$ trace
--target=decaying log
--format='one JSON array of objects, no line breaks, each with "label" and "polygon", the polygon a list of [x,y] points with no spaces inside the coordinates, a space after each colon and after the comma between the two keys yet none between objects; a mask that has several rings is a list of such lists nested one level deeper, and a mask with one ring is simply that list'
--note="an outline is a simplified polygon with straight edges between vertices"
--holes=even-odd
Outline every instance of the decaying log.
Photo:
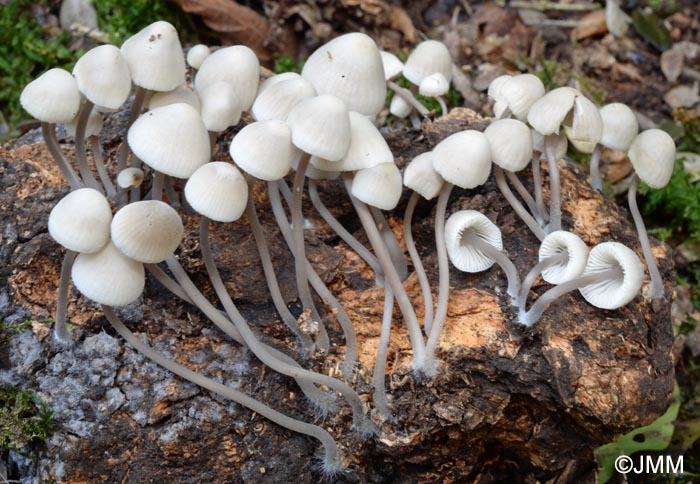
[{"label": "decaying log", "polygon": [[[335,436],[346,455],[347,470],[335,478],[340,482],[489,482],[495,480],[537,478],[541,481],[584,482],[595,475],[591,450],[622,432],[650,422],[663,413],[671,398],[672,380],[670,304],[654,309],[640,296],[619,311],[601,311],[590,306],[574,292],[551,307],[531,330],[517,324],[517,314],[507,298],[505,275],[495,266],[485,273],[468,275],[452,270],[450,306],[440,349],[441,372],[431,381],[417,381],[410,371],[410,345],[398,309],[395,313],[387,372],[390,404],[397,420],[382,424],[380,435],[365,441],[351,431],[349,410],[341,405],[338,415],[318,416],[291,380],[265,369],[255,358],[217,331],[198,311],[172,297],[150,277],[141,303],[120,310],[120,315],[134,331],[179,362],[247,392],[288,415],[321,423]],[[53,407],[58,428],[20,472],[62,482],[318,482],[317,442],[281,429],[249,411],[187,384],[143,359],[116,336],[96,307],[74,291],[68,311],[76,343],[71,351],[54,344],[47,325],[39,321],[53,314],[62,252],[45,230],[49,210],[67,190],[36,133],[0,148],[0,217],[3,238],[0,247],[0,314],[7,323],[31,319],[35,324],[0,349],[0,380],[34,390]],[[309,258],[354,319],[360,344],[360,367],[352,384],[370,404],[372,367],[380,331],[383,291],[374,287],[374,274],[312,212],[310,202],[304,212],[313,228],[306,233]],[[276,318],[246,221],[212,226],[212,241],[222,274],[243,314],[265,334],[268,342],[298,357],[291,335]],[[590,245],[609,240],[620,241],[642,254],[627,212],[589,187],[581,170],[562,160],[563,223]],[[538,244],[490,181],[477,191],[454,190],[448,213],[467,208],[482,211],[502,229],[505,249],[523,275],[536,263]],[[397,129],[386,134],[400,167],[454,131],[471,127],[481,130],[488,123],[465,109],[455,109],[447,118],[424,122],[421,130]],[[286,299],[295,305],[294,265],[268,209],[266,187],[256,186],[256,203]],[[434,202],[421,202],[415,214],[414,234],[434,289],[438,288],[433,227]],[[177,254],[198,285],[214,300],[203,269],[196,237],[198,217],[185,214],[187,237]],[[366,241],[339,180],[320,184],[321,197],[347,228]],[[333,344],[331,356],[318,355],[304,365],[337,376],[343,350],[342,334],[332,319],[327,323]],[[672,263],[668,246],[656,242],[653,248],[671,295]],[[403,208],[409,195],[405,193],[398,209],[388,215],[390,225],[401,241]],[[405,283],[421,318],[423,309],[417,279],[413,273]],[[115,149],[119,117],[112,117],[105,131],[107,150]],[[539,295],[549,287],[540,281],[534,289]],[[221,141],[219,156],[228,151]]]}]

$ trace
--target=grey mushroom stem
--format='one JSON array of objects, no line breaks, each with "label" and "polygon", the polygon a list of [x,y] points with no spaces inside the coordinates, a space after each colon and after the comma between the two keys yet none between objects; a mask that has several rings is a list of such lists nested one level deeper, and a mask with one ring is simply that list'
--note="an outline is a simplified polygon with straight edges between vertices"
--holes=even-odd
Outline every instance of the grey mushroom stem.
[{"label": "grey mushroom stem", "polygon": [[593,188],[599,191],[602,191],[602,181],[599,167],[600,163],[602,148],[600,144],[596,144],[596,146],[591,156],[590,163],[590,170],[591,184]]},{"label": "grey mushroom stem", "polygon": [[215,393],[219,394],[259,414],[283,427],[298,433],[310,436],[320,441],[325,450],[324,469],[328,474],[342,469],[342,456],[332,436],[321,427],[303,422],[289,417],[240,392],[195,372],[163,355],[144,343],[122,323],[112,308],[108,306],[102,306],[103,311],[109,322],[120,335],[136,350],[157,364],[169,370],[184,379]]},{"label": "grey mushroom stem", "polygon": [[515,300],[518,296],[520,288],[520,278],[516,268],[510,259],[500,250],[482,239],[470,229],[463,234],[462,239],[464,243],[469,244],[499,265],[506,274],[508,282],[507,294]]},{"label": "grey mushroom stem", "polygon": [[54,333],[54,337],[60,344],[72,344],[71,336],[67,326],[67,315],[68,295],[70,284],[72,266],[78,253],[67,249],[63,261],[60,274],[55,320]]},{"label": "grey mushroom stem", "polygon": [[531,215],[532,215],[539,226],[544,226],[544,220],[535,200],[521,181],[517,174],[508,170],[504,170],[507,178],[510,183],[516,190],[526,204]]},{"label": "grey mushroom stem", "polygon": [[[141,113],[146,95],[148,91],[140,86],[135,86],[134,98],[126,125],[126,132],[129,129]],[[117,155],[117,170],[118,172],[127,167],[127,162],[130,151],[128,144],[127,138],[125,137],[119,147]]]},{"label": "grey mushroom stem", "polygon": [[84,183],[77,174],[61,150],[59,146],[55,131],[55,124],[51,123],[42,122],[41,125],[42,132],[47,148],[57,165],[64,179],[70,186],[71,190],[75,190],[84,187]]},{"label": "grey mushroom stem", "polygon": [[546,209],[543,197],[542,182],[540,167],[541,154],[538,152],[532,156],[531,165],[533,180],[535,202],[538,210],[542,218],[545,223],[549,221],[549,214],[547,209]]},{"label": "grey mushroom stem", "polygon": [[84,181],[86,186],[104,193],[104,191],[91,172],[87,159],[87,153],[85,143],[85,138],[86,128],[89,116],[94,106],[92,102],[86,99],[81,108],[78,116],[75,135],[75,149],[78,168],[81,176]]},{"label": "grey mushroom stem", "polygon": [[387,81],[387,86],[398,95],[402,97],[406,102],[412,106],[423,116],[429,115],[430,111],[421,103],[417,100],[411,91],[407,89],[400,86],[392,81]]},{"label": "grey mushroom stem", "polygon": [[162,200],[163,193],[164,187],[164,179],[165,175],[160,171],[154,170],[152,179],[151,198],[158,201]]},{"label": "grey mushroom stem", "polygon": [[433,324],[434,312],[433,299],[429,281],[420,256],[416,247],[412,232],[412,220],[416,205],[420,198],[419,192],[413,192],[407,204],[404,217],[404,240],[412,262],[415,271],[417,275],[423,298],[424,304],[424,318],[423,323],[424,333],[428,335]]},{"label": "grey mushroom stem", "polygon": [[662,279],[652,251],[650,243],[645,226],[637,205],[636,196],[638,185],[640,180],[636,172],[632,178],[629,188],[628,195],[628,204],[636,227],[646,264],[649,272],[651,283],[646,296],[653,300],[665,297],[665,291]]},{"label": "grey mushroom stem", "polygon": [[501,192],[517,214],[525,223],[534,235],[541,241],[546,237],[546,233],[515,196],[508,185],[505,179],[503,169],[495,164],[494,167],[494,175],[496,183]]},{"label": "grey mushroom stem", "polygon": [[618,267],[616,268],[608,269],[591,274],[581,276],[572,280],[556,286],[550,289],[540,296],[528,311],[521,311],[519,319],[522,324],[529,327],[535,324],[540,318],[548,306],[562,296],[574,290],[579,289],[592,284],[596,284],[617,278],[622,275],[622,270]]},{"label": "grey mushroom stem", "polygon": [[444,116],[448,114],[448,109],[445,101],[443,97],[442,96],[438,96],[434,99],[436,99],[441,109],[441,115]]},{"label": "grey mushroom stem", "polygon": [[392,419],[392,414],[389,409],[385,386],[386,364],[389,346],[394,303],[394,297],[391,288],[386,288],[385,292],[384,307],[380,335],[380,339],[378,344],[377,355],[375,361],[372,380],[374,389],[373,398],[375,406],[382,417],[387,420]]},{"label": "grey mushroom stem", "polygon": [[560,179],[558,167],[558,161],[555,156],[555,135],[545,136],[544,142],[545,154],[547,160],[548,166],[550,185],[550,211],[549,232],[561,230],[561,206]]},{"label": "grey mushroom stem", "polygon": [[533,284],[544,270],[555,265],[565,261],[568,259],[568,253],[562,252],[540,261],[529,271],[522,283],[517,302],[517,306],[522,310],[526,309],[527,298],[531,289]]},{"label": "grey mushroom stem", "polygon": [[116,196],[116,189],[106,169],[102,155],[101,147],[98,136],[94,135],[89,137],[89,145],[92,152],[94,163],[100,180],[104,188],[108,198],[113,200]]},{"label": "grey mushroom stem", "polygon": [[389,252],[391,260],[402,282],[405,281],[408,276],[408,268],[405,256],[401,247],[389,225],[382,211],[378,208],[369,206],[370,211],[372,215]]},{"label": "grey mushroom stem", "polygon": [[180,198],[175,189],[174,183],[174,179],[170,176],[166,176],[164,182],[164,187],[166,196],[168,200],[169,204],[175,208],[181,208]]}]

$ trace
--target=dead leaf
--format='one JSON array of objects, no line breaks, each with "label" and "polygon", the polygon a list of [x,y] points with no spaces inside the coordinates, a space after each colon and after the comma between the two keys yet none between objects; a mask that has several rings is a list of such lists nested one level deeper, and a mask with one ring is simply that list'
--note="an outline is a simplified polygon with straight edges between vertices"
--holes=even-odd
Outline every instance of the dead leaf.
[{"label": "dead leaf", "polygon": [[682,85],[683,86],[678,86],[672,89],[663,96],[665,101],[672,109],[681,108],[679,107],[690,108],[700,101],[700,97],[698,93],[698,87],[697,83],[693,87]]},{"label": "dead leaf", "polygon": [[402,33],[406,42],[415,43],[416,39],[416,30],[414,25],[406,11],[402,7],[392,6],[390,14],[390,24],[391,28]]},{"label": "dead leaf", "polygon": [[591,12],[582,17],[577,25],[572,31],[571,36],[573,39],[578,41],[590,37],[607,33],[606,16],[605,9],[600,9]]},{"label": "dead leaf", "polygon": [[674,83],[683,71],[685,55],[682,49],[674,47],[674,48],[663,52],[660,58],[661,69],[668,81]]},{"label": "dead leaf", "polygon": [[225,34],[225,38],[232,42],[246,45],[254,51],[261,61],[271,60],[271,54],[264,44],[268,34],[269,28],[266,20],[255,11],[232,0],[173,0],[186,12],[200,16],[206,25],[216,31]]},{"label": "dead leaf", "polygon": [[612,67],[612,77],[615,82],[623,78],[641,82],[643,78],[638,69],[632,64],[615,63]]}]

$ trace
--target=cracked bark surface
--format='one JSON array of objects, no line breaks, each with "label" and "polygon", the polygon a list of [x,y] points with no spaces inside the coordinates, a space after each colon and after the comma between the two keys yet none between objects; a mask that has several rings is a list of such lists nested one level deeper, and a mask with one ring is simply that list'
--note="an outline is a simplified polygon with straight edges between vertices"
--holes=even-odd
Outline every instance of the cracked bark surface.
[{"label": "cracked bark surface", "polygon": [[[602,311],[590,306],[575,292],[552,305],[533,329],[520,326],[506,293],[506,277],[497,266],[481,274],[461,274],[452,267],[450,303],[439,353],[441,372],[431,381],[416,381],[410,371],[410,345],[399,312],[395,309],[387,371],[389,400],[397,421],[383,424],[378,436],[367,441],[352,432],[349,408],[341,406],[338,415],[318,416],[291,380],[269,371],[247,352],[218,332],[196,309],[175,299],[149,276],[142,300],[118,311],[127,325],[152,345],[191,368],[237,388],[294,417],[320,423],[333,434],[346,456],[347,470],[334,478],[339,482],[482,482],[532,478],[582,483],[593,478],[592,450],[623,432],[655,420],[671,401],[672,381],[670,302],[653,310],[641,295],[619,311]],[[68,313],[75,345],[71,351],[55,345],[43,320],[54,312],[62,251],[46,232],[49,209],[68,191],[36,131],[0,148],[0,315],[9,323],[31,319],[34,325],[0,348],[0,380],[36,391],[55,411],[56,429],[32,462],[11,455],[13,467],[24,475],[64,482],[313,482],[320,478],[316,442],[281,429],[249,411],[184,382],[143,359],[117,337],[96,307],[73,289]],[[291,335],[275,314],[246,220],[212,225],[212,245],[223,278],[243,315],[265,335],[266,341],[298,359],[304,366],[338,377],[343,348],[342,334],[332,318],[326,322],[332,343],[331,355],[301,359]],[[333,234],[305,200],[305,215],[314,228],[306,231],[307,256],[356,323],[360,364],[352,385],[369,405],[373,361],[379,338],[383,298],[368,267]],[[609,240],[620,241],[642,255],[627,212],[589,187],[582,171],[561,160],[563,224],[590,245]],[[507,205],[491,180],[478,190],[454,190],[447,214],[463,209],[480,210],[502,229],[505,251],[523,276],[537,261],[538,241]],[[446,117],[424,123],[421,130],[399,129],[385,133],[400,167],[453,132],[468,128],[482,129],[489,123],[466,109],[455,109]],[[294,264],[271,215],[264,184],[256,184],[255,199],[284,296],[294,313],[299,314],[294,285]],[[438,287],[433,227],[434,202],[420,201],[414,217],[414,236],[434,290]],[[198,216],[184,215],[187,236],[177,253],[183,265],[211,301],[215,300],[201,261],[197,237]],[[335,216],[363,242],[367,242],[340,181],[318,183],[320,195]],[[673,267],[668,246],[652,241],[668,294],[672,294]],[[102,139],[108,156],[113,156],[123,115],[108,118]],[[392,229],[402,243],[402,213],[410,193],[405,192],[397,210],[386,214]],[[405,284],[420,319],[423,310],[418,278],[412,273]],[[220,139],[215,159],[227,159],[228,143]],[[549,286],[539,279],[532,291],[541,295]],[[530,172],[524,171],[525,185],[531,187]]]}]

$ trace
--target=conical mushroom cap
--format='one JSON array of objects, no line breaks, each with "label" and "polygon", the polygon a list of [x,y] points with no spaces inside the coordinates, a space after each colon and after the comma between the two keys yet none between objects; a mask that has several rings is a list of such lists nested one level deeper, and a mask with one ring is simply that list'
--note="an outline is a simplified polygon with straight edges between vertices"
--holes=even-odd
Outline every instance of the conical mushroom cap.
[{"label": "conical mushroom cap", "polygon": [[188,180],[185,186],[184,191],[187,201],[195,211],[212,220],[220,222],[232,222],[241,217],[245,210],[248,197],[248,186],[244,177],[233,164],[225,162],[210,162],[199,168]]},{"label": "conical mushroom cap", "polygon": [[445,239],[448,256],[455,267],[464,272],[475,273],[484,271],[491,267],[494,261],[487,256],[464,241],[463,236],[470,231],[499,250],[503,250],[502,238],[500,229],[484,215],[479,212],[471,210],[463,210],[455,213],[447,219],[445,226]]},{"label": "conical mushroom cap", "polygon": [[98,251],[108,243],[110,235],[110,226],[112,219],[112,212],[108,200],[97,190],[90,188],[81,188],[71,192],[59,201],[51,211],[48,222],[48,230],[53,239],[66,248],[75,252],[84,253],[93,253]]},{"label": "conical mushroom cap", "polygon": [[490,98],[497,102],[503,102],[507,103],[503,94],[502,93],[502,89],[506,82],[510,80],[514,76],[508,75],[501,75],[492,80],[489,85],[487,93],[489,98]]},{"label": "conical mushroom cap", "polygon": [[80,109],[81,95],[75,78],[69,73],[63,69],[53,68],[25,86],[20,96],[20,102],[23,108],[37,120],[48,123],[68,123],[76,117]]},{"label": "conical mushroom cap", "polygon": [[110,109],[116,109],[123,105],[128,97],[131,90],[131,79],[128,66],[119,49],[112,45],[101,45],[88,51],[76,62],[73,71],[79,89],[86,98],[95,104]]},{"label": "conical mushroom cap", "polygon": [[561,126],[567,116],[573,108],[576,97],[581,94],[578,90],[568,87],[562,87],[553,90],[543,96],[539,99],[531,106],[527,116],[527,119],[530,125],[539,132],[544,135],[558,134]]},{"label": "conical mushroom cap", "polygon": [[344,102],[335,96],[326,94],[303,100],[291,110],[287,118],[287,123],[292,131],[292,142],[301,150],[312,155],[332,161],[339,161],[345,156],[350,145],[351,137],[350,118]]},{"label": "conical mushroom cap", "polygon": [[189,65],[194,69],[199,69],[204,61],[211,53],[209,47],[203,44],[198,44],[189,49],[186,59],[188,65]]},{"label": "conical mushroom cap", "polygon": [[657,129],[650,129],[642,132],[635,138],[629,148],[628,155],[639,178],[652,188],[659,189],[667,185],[672,175],[676,156],[676,148],[673,139],[664,131]]},{"label": "conical mushroom cap", "polygon": [[494,122],[483,132],[490,144],[490,149],[493,162],[504,169],[512,172],[516,172],[521,170],[528,166],[532,157],[532,136],[530,130],[523,122],[513,119],[502,119]]},{"label": "conical mushroom cap", "polygon": [[180,103],[188,104],[199,112],[200,112],[201,108],[200,100],[196,93],[186,86],[182,85],[171,91],[163,92],[154,92],[150,97],[146,106],[151,110],[163,106]]},{"label": "conical mushroom cap", "polygon": [[287,116],[293,107],[300,102],[306,99],[316,96],[316,92],[312,84],[301,76],[296,76],[284,80],[280,80],[262,87],[252,107],[251,112],[254,119],[258,121],[273,119],[286,120]]},{"label": "conical mushroom cap", "polygon": [[156,200],[144,200],[126,205],[115,214],[111,226],[111,236],[113,244],[123,253],[130,258],[145,263],[157,263],[161,262],[174,252],[182,239],[183,225],[180,217],[174,209],[164,202]]},{"label": "conical mushroom cap", "polygon": [[394,163],[383,163],[373,167],[359,170],[355,174],[353,178],[351,191],[353,196],[365,203],[371,206],[384,210],[391,210],[395,208],[398,203],[401,196],[403,185],[402,187],[401,173]]},{"label": "conical mushroom cap", "polygon": [[419,85],[419,93],[424,96],[431,97],[437,97],[446,94],[449,90],[449,81],[440,73],[434,73],[424,78]]},{"label": "conical mushroom cap", "polygon": [[209,135],[197,111],[188,104],[178,103],[154,109],[143,114],[134,122],[128,132],[128,143],[135,155],[152,168],[167,175],[179,178],[187,178],[199,167],[209,161],[211,155]]},{"label": "conical mushroom cap", "polygon": [[636,117],[633,111],[626,105],[622,103],[611,103],[604,106],[600,109],[600,113],[603,124],[602,135],[600,144],[608,148],[623,151],[628,150],[632,142],[637,135],[639,130],[639,125]]},{"label": "conical mushroom cap", "polygon": [[528,73],[514,76],[504,82],[500,89],[500,94],[508,106],[515,117],[522,121],[526,119],[530,108],[533,104],[545,94],[545,88],[542,82],[537,76]]},{"label": "conical mushroom cap", "polygon": [[489,141],[483,133],[473,130],[465,130],[451,135],[440,142],[433,150],[433,166],[445,181],[465,189],[477,187],[485,183],[491,173],[491,153]]},{"label": "conical mushroom cap", "polygon": [[226,130],[228,127],[236,125],[240,120],[242,112],[242,103],[235,91],[232,85],[224,81],[218,81],[199,91],[199,96],[201,104],[201,117],[207,130],[213,132],[220,132]]},{"label": "conical mushroom cap", "polygon": [[448,82],[452,80],[452,66],[453,62],[448,49],[442,42],[431,40],[426,40],[417,45],[406,61],[403,70],[404,77],[414,84],[419,85],[424,78],[436,73],[442,74]]},{"label": "conical mushroom cap", "polygon": [[420,194],[424,198],[428,200],[432,199],[438,195],[444,184],[444,179],[433,169],[433,152],[430,151],[416,156],[406,167],[404,174],[404,185]]},{"label": "conical mushroom cap", "polygon": [[381,50],[380,53],[384,70],[385,78],[387,81],[399,75],[402,71],[404,66],[403,62],[400,61],[397,56],[389,52]]},{"label": "conical mushroom cap", "polygon": [[623,244],[616,242],[604,242],[594,247],[590,252],[583,275],[592,274],[613,268],[620,268],[623,273],[620,277],[589,285],[579,290],[582,295],[593,306],[604,309],[617,309],[629,303],[640,291],[644,276],[644,267],[636,254]]},{"label": "conical mushroom cap", "polygon": [[245,172],[257,178],[268,181],[275,181],[284,177],[289,171],[295,157],[299,155],[299,151],[292,143],[292,132],[285,122],[278,120],[267,120],[252,123],[244,127],[233,139],[230,146],[230,154],[235,163]]},{"label": "conical mushroom cap", "polygon": [[248,111],[251,107],[257,94],[259,82],[260,70],[258,58],[250,48],[240,45],[220,49],[214,52],[203,61],[196,75],[194,85],[199,92],[218,81],[225,81],[232,85],[242,104],[243,111]]},{"label": "conical mushroom cap", "polygon": [[367,35],[360,33],[350,33],[339,36],[318,48],[307,60],[302,70],[302,76],[312,84],[319,95],[330,94],[339,98],[347,105],[347,109],[367,115],[376,115],[383,107],[386,95],[386,87],[383,63],[376,43]]},{"label": "conical mushroom cap", "polygon": [[414,107],[407,102],[398,94],[393,94],[390,105],[390,113],[395,116],[402,119],[410,115]]},{"label": "conical mushroom cap", "polygon": [[564,231],[554,231],[547,235],[540,246],[539,253],[539,260],[540,262],[553,256],[563,253],[567,255],[566,260],[542,270],[542,278],[546,281],[552,284],[561,284],[580,276],[585,269],[588,258],[588,248],[584,242],[576,235],[570,232]]},{"label": "conical mushroom cap", "polygon": [[177,31],[170,23],[163,21],[157,21],[126,40],[121,47],[121,52],[128,65],[133,83],[146,89],[157,91],[170,91],[185,83],[186,64]]},{"label": "conical mushroom cap", "polygon": [[573,109],[568,119],[564,121],[566,136],[579,151],[586,153],[592,153],[602,136],[603,124],[599,111],[595,104],[582,95],[578,95],[575,100]]},{"label": "conical mushroom cap", "polygon": [[100,251],[92,254],[79,254],[74,261],[71,274],[74,285],[84,296],[97,303],[112,306],[121,306],[130,304],[139,298],[145,286],[145,273],[143,264],[127,257],[110,242],[105,245]]}]

